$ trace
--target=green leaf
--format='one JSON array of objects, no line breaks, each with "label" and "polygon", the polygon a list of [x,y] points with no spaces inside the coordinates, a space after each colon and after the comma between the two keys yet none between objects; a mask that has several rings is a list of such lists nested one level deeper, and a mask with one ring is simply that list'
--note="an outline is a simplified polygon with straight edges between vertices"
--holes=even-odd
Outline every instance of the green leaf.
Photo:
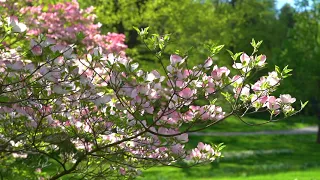
[{"label": "green leaf", "polygon": [[141,36],[145,36],[148,35],[148,31],[149,27],[145,27],[147,28],[142,28],[141,32],[140,33]]},{"label": "green leaf", "polygon": [[221,51],[224,46],[225,45],[216,45],[213,43],[208,43],[204,46],[209,50],[210,54],[211,57],[215,55]]},{"label": "green leaf", "polygon": [[140,35],[141,31],[138,29],[140,28],[138,28],[134,26],[133,25],[133,29],[137,31],[136,32]]},{"label": "green leaf", "polygon": [[251,44],[251,45],[254,49],[254,53],[258,51],[258,49],[262,43],[264,41],[259,41],[257,44],[253,38],[250,44]]},{"label": "green leaf", "polygon": [[256,48],[259,48],[263,41],[262,40],[260,41],[256,44]]},{"label": "green leaf", "polygon": [[225,45],[219,45],[215,47],[213,48],[215,49],[213,49],[215,53],[215,54],[220,52],[221,50],[224,46]]},{"label": "green leaf", "polygon": [[252,39],[251,43],[250,43],[252,47],[256,48],[254,47],[256,47],[256,43],[254,39]]},{"label": "green leaf", "polygon": [[275,71],[279,74],[281,74],[280,68],[276,65],[275,66]]},{"label": "green leaf", "polygon": [[242,53],[243,55],[243,52],[239,52],[235,54],[234,57],[236,60]]},{"label": "green leaf", "polygon": [[161,51],[164,47],[164,44],[163,43],[159,43],[159,47]]},{"label": "green leaf", "polygon": [[81,41],[85,38],[85,34],[82,32],[80,32],[76,34],[76,38],[78,42],[83,42]]},{"label": "green leaf", "polygon": [[286,66],[285,67],[282,72],[287,75],[287,74],[290,75],[288,73],[294,70],[292,69],[288,69],[288,65]]},{"label": "green leaf", "polygon": [[214,105],[217,100],[217,98],[214,99],[210,101],[210,105]]},{"label": "green leaf", "polygon": [[301,104],[301,109],[303,109],[308,103],[308,101],[307,101],[304,103],[303,104],[301,100],[300,102]]},{"label": "green leaf", "polygon": [[217,145],[215,145],[215,146],[218,151],[224,150],[223,149],[227,146],[223,144],[225,143],[221,143]]},{"label": "green leaf", "polygon": [[0,99],[0,101],[1,103],[10,102],[11,99],[11,101],[13,100],[6,96],[2,96],[1,94]]},{"label": "green leaf", "polygon": [[165,34],[167,35],[163,35],[165,36],[163,37],[165,41],[169,41],[171,36],[171,34]]},{"label": "green leaf", "polygon": [[233,60],[235,60],[234,57],[234,56],[233,52],[227,49],[226,51],[229,53]]}]

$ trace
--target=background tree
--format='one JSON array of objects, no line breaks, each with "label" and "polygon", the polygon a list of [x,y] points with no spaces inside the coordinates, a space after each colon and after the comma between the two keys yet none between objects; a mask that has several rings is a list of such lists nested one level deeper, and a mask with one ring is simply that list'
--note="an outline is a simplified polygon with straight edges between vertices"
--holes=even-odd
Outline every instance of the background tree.
[{"label": "background tree", "polygon": [[[151,61],[155,61],[152,57],[146,59],[147,52],[141,48],[142,44],[137,37],[132,26],[140,27],[151,27],[150,31],[162,34],[170,33],[174,34],[171,44],[167,48],[172,51],[179,49],[190,50],[198,53],[190,53],[194,58],[196,62],[189,62],[197,65],[196,59],[201,59],[206,58],[207,51],[204,50],[204,45],[208,43],[221,44],[229,44],[226,49],[242,51],[246,51],[250,49],[250,44],[241,42],[250,42],[252,38],[265,40],[264,45],[261,50],[267,53],[271,52],[271,47],[275,46],[277,39],[274,35],[276,34],[277,27],[276,12],[273,0],[257,1],[244,0],[244,1],[190,1],[181,0],[175,1],[166,1],[162,0],[156,1],[141,0],[133,1],[116,0],[112,1],[101,1],[97,0],[89,2],[85,1],[79,1],[82,7],[88,7],[92,4],[96,7],[95,12],[98,16],[98,21],[103,24],[102,29],[109,31],[115,31],[126,34],[129,51],[129,56],[142,60],[141,63],[145,64],[144,60]],[[230,64],[229,54],[225,51],[217,57],[219,64],[223,65]],[[144,59],[138,56],[144,54]]]},{"label": "background tree", "polygon": [[[287,39],[282,42],[284,42],[283,51],[277,55],[281,61],[276,61],[273,63],[284,64],[290,62],[292,68],[296,69],[291,79],[282,87],[284,91],[288,91],[295,94],[302,99],[308,99],[313,101],[319,103],[320,93],[319,88],[320,78],[319,74],[320,40],[319,36],[320,30],[319,25],[320,27],[320,2],[316,1],[296,1],[297,6],[296,11],[290,10],[293,14],[293,20],[291,13],[287,13],[287,17],[286,20],[288,28],[290,28],[287,34]],[[319,113],[319,109],[309,106],[304,113],[307,114],[316,115]],[[320,134],[318,137],[318,143],[319,141]],[[300,88],[302,87],[308,87],[306,88]]]}]

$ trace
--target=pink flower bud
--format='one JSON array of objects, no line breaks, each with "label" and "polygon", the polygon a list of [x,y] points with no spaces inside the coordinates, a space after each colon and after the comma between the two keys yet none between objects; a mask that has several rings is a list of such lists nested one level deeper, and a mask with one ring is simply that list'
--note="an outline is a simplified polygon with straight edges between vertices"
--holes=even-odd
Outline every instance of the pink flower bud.
[{"label": "pink flower bud", "polygon": [[251,59],[250,58],[246,53],[242,53],[242,55],[240,57],[240,61],[245,64],[249,63]]},{"label": "pink flower bud", "polygon": [[260,67],[263,67],[265,64],[266,60],[266,56],[265,55],[261,55],[260,58],[259,62],[256,64]]},{"label": "pink flower bud", "polygon": [[183,60],[180,56],[176,55],[171,55],[170,58],[170,62],[172,66],[174,66],[178,63],[181,63],[179,64],[183,63],[184,59]]},{"label": "pink flower bud", "polygon": [[192,97],[193,95],[193,91],[188,87],[184,89],[178,93],[179,95],[180,96],[185,99],[188,99]]},{"label": "pink flower bud", "polygon": [[209,68],[213,63],[213,61],[210,57],[205,61],[204,68]]},{"label": "pink flower bud", "polygon": [[33,46],[31,50],[34,55],[38,56],[42,54],[42,47],[40,45],[37,45]]}]

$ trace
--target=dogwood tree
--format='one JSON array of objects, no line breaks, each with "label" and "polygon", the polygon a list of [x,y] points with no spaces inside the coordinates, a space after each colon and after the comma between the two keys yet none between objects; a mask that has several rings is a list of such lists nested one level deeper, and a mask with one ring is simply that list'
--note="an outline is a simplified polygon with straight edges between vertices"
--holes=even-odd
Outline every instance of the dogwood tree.
[{"label": "dogwood tree", "polygon": [[[270,113],[270,122],[299,112],[291,106],[297,100],[286,93],[275,98],[272,94],[291,70],[286,67],[282,70],[278,68],[264,76],[257,78],[255,83],[251,84],[247,79],[254,78],[254,73],[266,65],[266,56],[257,54],[261,42],[252,41],[253,53],[248,56],[245,52],[230,54],[234,62],[232,71],[226,67],[218,67],[212,59],[224,46],[209,46],[210,56],[197,66],[188,67],[188,58],[177,52],[169,57],[162,55],[171,35],[149,35],[148,28],[136,30],[148,48],[153,51],[161,64],[162,70],[145,71],[139,68],[139,64],[118,51],[111,51],[105,47],[85,44],[88,34],[74,36],[74,44],[60,43],[70,37],[64,34],[58,37],[40,34],[35,40],[28,35],[30,29],[15,16],[8,16],[1,19],[0,88],[0,146],[1,164],[10,173],[24,177],[46,179],[58,179],[64,177],[91,179],[106,178],[110,179],[133,178],[141,174],[140,169],[161,165],[171,165],[178,166],[182,164],[189,166],[211,162],[220,157],[223,145],[206,144],[201,142],[192,149],[186,148],[188,133],[202,130],[218,123],[233,115],[240,118],[247,113],[266,111]],[[26,174],[15,170],[20,162],[27,162],[22,169],[30,173]],[[30,40],[29,48],[19,47],[19,43],[11,42]],[[230,111],[223,110],[219,101],[229,103]]]}]

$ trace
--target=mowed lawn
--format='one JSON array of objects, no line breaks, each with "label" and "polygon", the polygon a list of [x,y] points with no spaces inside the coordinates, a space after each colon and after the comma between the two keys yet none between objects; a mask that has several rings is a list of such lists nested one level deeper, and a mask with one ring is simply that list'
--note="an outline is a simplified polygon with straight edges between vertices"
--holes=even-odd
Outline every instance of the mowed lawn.
[{"label": "mowed lawn", "polygon": [[[203,179],[207,180],[211,179],[216,180],[243,180],[308,180],[320,180],[320,144],[315,143],[316,137],[315,133],[306,135],[266,135],[236,136],[220,137],[216,136],[212,137],[208,136],[190,136],[190,147],[195,147],[198,141],[216,144],[222,142],[228,145],[223,151],[224,158],[221,158],[219,163],[215,162],[211,164],[191,168],[157,167],[149,169],[144,171],[141,180],[199,180]],[[254,131],[264,129],[272,130],[271,126],[274,126],[274,129],[281,129],[283,126],[285,130],[303,126],[314,125],[315,120],[311,118],[305,122],[300,124],[298,119],[294,119],[293,122],[284,122],[276,123],[262,127],[247,127],[243,124],[237,124],[236,121],[231,119],[230,126],[226,124],[211,128],[211,131],[223,131],[223,126],[228,131],[249,131],[250,128]]]}]

